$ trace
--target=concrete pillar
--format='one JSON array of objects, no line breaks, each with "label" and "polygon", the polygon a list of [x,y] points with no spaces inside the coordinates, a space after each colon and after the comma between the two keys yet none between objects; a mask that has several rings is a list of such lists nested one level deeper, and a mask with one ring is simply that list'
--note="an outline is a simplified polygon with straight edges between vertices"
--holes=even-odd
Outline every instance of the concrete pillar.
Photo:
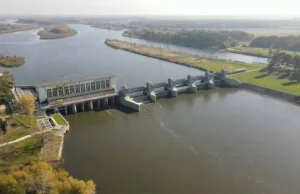
[{"label": "concrete pillar", "polygon": [[97,107],[98,108],[100,109],[101,107],[100,108],[101,102],[100,104],[100,99],[96,101]]},{"label": "concrete pillar", "polygon": [[84,103],[82,103],[81,106],[82,111],[84,111]]},{"label": "concrete pillar", "polygon": [[89,101],[88,104],[89,109],[92,110],[93,110],[93,101]]},{"label": "concrete pillar", "polygon": [[65,113],[67,116],[68,113],[67,106],[65,106]]},{"label": "concrete pillar", "polygon": [[108,98],[105,98],[104,101],[105,108],[106,107],[108,106]]},{"label": "concrete pillar", "polygon": [[73,113],[77,113],[77,109],[76,104],[73,104],[72,107]]}]

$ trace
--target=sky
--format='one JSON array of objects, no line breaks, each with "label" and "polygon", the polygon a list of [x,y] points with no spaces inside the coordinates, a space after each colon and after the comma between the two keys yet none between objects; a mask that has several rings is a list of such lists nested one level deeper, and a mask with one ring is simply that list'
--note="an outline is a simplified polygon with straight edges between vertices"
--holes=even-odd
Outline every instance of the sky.
[{"label": "sky", "polygon": [[0,15],[28,15],[26,14],[34,15],[189,15],[193,16],[200,15],[278,15],[287,16],[300,15],[299,8],[300,4],[299,0],[287,0],[283,1],[265,0],[184,0],[0,0]]}]

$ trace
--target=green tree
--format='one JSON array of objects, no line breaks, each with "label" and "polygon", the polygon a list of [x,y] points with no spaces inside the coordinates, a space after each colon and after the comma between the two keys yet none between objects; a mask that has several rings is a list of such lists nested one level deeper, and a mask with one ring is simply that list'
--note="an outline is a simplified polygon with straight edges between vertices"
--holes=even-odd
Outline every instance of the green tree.
[{"label": "green tree", "polygon": [[298,72],[300,68],[300,56],[299,55],[295,55],[293,59],[293,63],[296,71]]}]

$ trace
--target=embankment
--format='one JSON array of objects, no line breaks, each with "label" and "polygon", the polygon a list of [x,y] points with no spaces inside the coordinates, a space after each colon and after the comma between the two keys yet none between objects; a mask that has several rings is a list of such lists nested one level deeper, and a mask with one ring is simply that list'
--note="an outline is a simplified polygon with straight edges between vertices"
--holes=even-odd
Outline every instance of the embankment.
[{"label": "embankment", "polygon": [[268,88],[267,88],[253,84],[244,82],[240,82],[232,78],[225,78],[224,81],[225,86],[242,88],[248,90],[268,96],[278,99],[286,101],[300,105],[300,96],[295,95],[279,91]]},{"label": "embankment", "polygon": [[[232,72],[236,70],[236,69],[240,69],[245,68],[245,70],[252,70],[258,67],[258,66],[254,66],[250,64],[238,62],[233,62],[211,59],[213,58],[198,56],[200,55],[195,55],[188,53],[184,53],[172,50],[153,47],[147,45],[143,45],[130,42],[123,41],[117,40],[112,40],[106,39],[105,44],[115,49],[119,49],[148,57],[150,57],[169,62],[174,63],[185,66],[204,71],[208,71],[213,72],[219,71],[225,67],[228,72]],[[260,67],[264,66],[259,66]]]}]

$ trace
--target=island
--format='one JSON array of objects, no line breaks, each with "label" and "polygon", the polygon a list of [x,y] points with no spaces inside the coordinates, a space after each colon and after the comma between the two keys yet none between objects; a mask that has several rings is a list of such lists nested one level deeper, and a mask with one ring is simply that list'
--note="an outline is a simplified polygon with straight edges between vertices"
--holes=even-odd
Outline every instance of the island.
[{"label": "island", "polygon": [[40,27],[33,25],[23,25],[7,24],[1,24],[0,27],[0,34],[12,33],[21,31],[25,31],[30,30],[37,29]]},{"label": "island", "polygon": [[59,24],[61,25],[56,25],[52,27],[45,27],[44,30],[39,31],[38,34],[40,37],[40,39],[60,39],[73,36],[77,34],[78,32],[74,29],[70,28],[68,25],[64,24]]},{"label": "island", "polygon": [[0,66],[9,67],[18,67],[24,64],[25,63],[25,59],[24,57],[16,56],[6,56],[0,55]]}]

